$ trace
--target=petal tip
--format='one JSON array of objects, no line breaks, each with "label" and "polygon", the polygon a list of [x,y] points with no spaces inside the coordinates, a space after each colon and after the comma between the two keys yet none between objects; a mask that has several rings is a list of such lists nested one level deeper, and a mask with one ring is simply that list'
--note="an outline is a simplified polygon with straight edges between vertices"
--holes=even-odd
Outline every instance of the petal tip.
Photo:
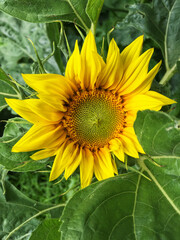
[{"label": "petal tip", "polygon": [[170,105],[171,104],[177,104],[178,102],[174,100],[170,99],[171,101]]},{"label": "petal tip", "polygon": [[18,153],[16,152],[21,152],[21,151],[17,149],[19,148],[15,145],[14,145],[11,150],[11,152]]}]

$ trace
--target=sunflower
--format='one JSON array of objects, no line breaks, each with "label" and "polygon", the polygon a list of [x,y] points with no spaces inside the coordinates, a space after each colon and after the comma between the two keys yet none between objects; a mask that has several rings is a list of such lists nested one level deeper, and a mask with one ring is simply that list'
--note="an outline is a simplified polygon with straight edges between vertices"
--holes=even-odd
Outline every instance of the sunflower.
[{"label": "sunflower", "polygon": [[85,40],[80,53],[76,40],[74,51],[69,60],[66,67],[65,76],[54,74],[24,74],[22,75],[26,83],[37,92],[37,99],[28,99],[24,100],[12,99],[6,99],[9,106],[21,116],[33,124],[31,128],[12,148],[12,152],[23,152],[39,150],[30,157],[34,160],[39,160],[53,156],[55,156],[50,175],[50,181],[57,179],[63,172],[66,179],[80,166],[80,175],[82,188],[88,186],[91,182],[94,173],[97,179],[100,180],[112,177],[118,173],[116,164],[113,155],[123,162],[126,154],[135,158],[139,158],[139,153],[145,154],[135,134],[133,126],[138,110],[152,109],[151,110],[159,111],[163,105],[172,104],[174,101],[154,91],[149,91],[152,81],[157,73],[162,62],[160,62],[148,72],[148,67],[150,59],[153,53],[153,49],[148,50],[141,55],[143,40],[143,36],[138,37],[120,53],[119,49],[114,39],[111,40],[108,51],[106,62],[103,61],[102,57],[98,54],[94,37],[91,30]]}]

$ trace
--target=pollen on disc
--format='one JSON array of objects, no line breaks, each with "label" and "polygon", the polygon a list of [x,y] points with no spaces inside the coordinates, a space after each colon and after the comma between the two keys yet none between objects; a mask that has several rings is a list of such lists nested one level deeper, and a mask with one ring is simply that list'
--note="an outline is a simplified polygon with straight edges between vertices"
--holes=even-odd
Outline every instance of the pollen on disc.
[{"label": "pollen on disc", "polygon": [[68,130],[72,139],[78,142],[83,145],[94,146],[100,147],[107,143],[114,135],[119,127],[123,124],[122,119],[123,121],[123,113],[121,104],[119,100],[114,95],[98,91],[100,92],[87,93],[83,95],[77,96],[74,100],[72,105],[69,110],[69,122],[67,122]]}]

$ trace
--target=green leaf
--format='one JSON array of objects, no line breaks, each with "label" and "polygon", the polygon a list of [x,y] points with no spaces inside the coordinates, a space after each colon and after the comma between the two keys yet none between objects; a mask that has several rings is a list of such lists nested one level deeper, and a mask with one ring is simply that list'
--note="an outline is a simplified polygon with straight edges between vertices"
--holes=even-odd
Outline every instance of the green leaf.
[{"label": "green leaf", "polygon": [[66,62],[67,62],[70,56],[68,52],[67,46],[66,42],[67,43],[65,38],[66,34],[65,36],[66,33],[65,32],[63,23],[61,21],[61,25],[60,23],[61,27],[59,36],[59,40],[57,46],[59,50],[60,48],[60,50],[63,54],[65,58]]},{"label": "green leaf", "polygon": [[[163,239],[178,239],[180,232],[177,224],[180,219],[177,213],[166,198],[159,189],[155,183],[149,181],[140,175],[128,173],[130,174],[123,175],[93,184],[87,188],[78,192],[69,202],[65,208],[61,219],[62,223],[61,228],[62,240],[68,239],[79,240],[89,240],[93,239],[98,240],[104,240],[108,239],[113,240],[126,239],[137,240],[152,239],[156,240]],[[170,182],[168,181],[167,191],[172,197],[172,201],[173,199],[178,206],[178,196],[177,189],[179,193],[180,187],[177,178],[173,177]],[[164,173],[159,177],[165,178]],[[174,186],[175,182],[179,186]],[[161,170],[157,172],[160,174]]]},{"label": "green leaf", "polygon": [[174,66],[178,60],[180,55],[180,47],[179,49],[180,41],[179,36],[180,26],[180,22],[178,21],[180,12],[180,0],[170,0],[166,1],[162,0],[154,0],[152,8],[150,4],[136,4],[129,6],[130,12],[121,24],[120,22],[116,27],[119,29],[129,26],[134,27],[144,33],[151,38],[158,44],[161,49],[165,59],[167,71]]},{"label": "green leaf", "polygon": [[60,239],[59,224],[59,219],[45,219],[32,234],[30,240],[58,240]]},{"label": "green leaf", "polygon": [[3,1],[5,0],[0,0],[0,10],[1,10],[17,18],[31,22],[51,22],[59,20],[63,21],[72,22],[77,24],[86,30],[90,29],[90,20],[86,13],[85,14],[85,9],[87,4],[87,0],[58,0],[60,1],[53,0],[44,2],[44,0],[29,0],[19,1],[9,0]]},{"label": "green leaf", "polygon": [[180,139],[179,120],[174,119],[166,113],[161,112],[157,112],[146,110],[147,111],[138,112],[136,121],[134,126],[136,134],[145,152],[149,155],[155,160],[167,161],[165,159],[176,159],[180,161]]},{"label": "green leaf", "polygon": [[[52,205],[48,205],[40,203],[29,198],[22,193],[20,191],[7,181],[5,181],[4,184],[5,189],[5,193],[4,196],[0,187],[0,200],[1,198],[0,207],[0,223],[1,221],[0,228],[0,237],[4,237],[8,235],[8,233],[12,231],[17,227],[20,225],[29,218],[33,216],[34,214],[38,214],[45,210],[50,208],[54,206]],[[30,233],[39,223],[39,220],[31,218],[33,219],[30,220],[32,221],[18,229],[17,230],[19,231],[12,236],[17,236],[22,237],[22,235]],[[57,207],[56,210],[56,215],[60,216],[62,209],[62,207]],[[53,211],[52,214],[54,214]]]},{"label": "green leaf", "polygon": [[0,80],[6,82],[8,84],[12,87],[16,89],[17,91],[17,88],[14,83],[13,83],[9,77],[3,70],[3,69],[0,68]]},{"label": "green leaf", "polygon": [[57,46],[59,42],[60,32],[60,24],[58,23],[47,23],[46,26],[47,34],[51,43],[51,47],[53,48],[53,43],[55,43],[55,50],[54,57],[59,68],[61,72],[61,74],[64,73],[64,67],[62,59],[61,52],[59,50],[58,46]]},{"label": "green leaf", "polygon": [[14,186],[10,183],[7,181],[5,181],[4,185],[5,189],[5,193],[4,196],[7,202],[10,203],[15,203],[20,205],[21,204],[25,204],[23,205],[31,208],[35,210],[35,211],[39,211],[49,207],[52,205],[50,205],[39,203],[38,202],[31,199],[26,196],[21,192]]},{"label": "green leaf", "polygon": [[0,68],[0,111],[7,107],[8,105],[6,103],[5,98],[4,100],[5,97],[16,98],[18,97],[18,90],[16,86],[11,80],[9,76],[3,71],[4,70]]},{"label": "green leaf", "polygon": [[10,84],[3,80],[2,81],[0,77],[0,111],[7,107],[8,106],[4,98],[7,97],[12,98],[12,97],[14,98],[18,96],[15,91]]},{"label": "green leaf", "polygon": [[180,119],[180,87],[178,87],[179,85],[180,73],[178,73],[172,78],[171,83],[172,100],[173,98],[177,103],[172,106],[169,113],[171,116],[175,116],[175,117]]},{"label": "green leaf", "polygon": [[11,152],[11,150],[14,144],[28,131],[31,126],[31,124],[25,120],[21,118],[15,117],[17,118],[10,119],[8,123],[6,124],[4,132],[3,137],[0,138],[0,164],[2,164],[7,170],[19,172],[30,171],[34,171],[44,167],[47,165],[47,159],[39,161],[35,161],[29,158],[32,154],[32,152],[24,153],[15,153]]},{"label": "green leaf", "polygon": [[64,210],[63,214],[61,218],[62,223],[61,228],[62,240],[68,239],[79,240],[79,239],[86,240],[107,240],[105,239],[114,240],[125,239],[138,240],[151,239],[156,240],[163,239],[178,239],[180,234],[180,229],[178,226],[180,219],[180,204],[179,200],[180,188],[179,178],[180,174],[180,132],[178,128],[177,122],[166,114],[159,112],[146,111],[138,113],[137,119],[135,125],[135,129],[141,144],[146,152],[156,161],[162,166],[160,167],[156,166],[153,161],[143,160],[146,156],[141,157],[137,161],[142,168],[142,172],[152,179],[151,182],[139,174],[129,173],[120,175],[91,185],[75,194],[73,198],[68,203]]},{"label": "green leaf", "polygon": [[32,45],[36,56],[37,62],[34,62],[34,69],[36,74],[36,71],[39,71],[37,73],[43,74],[46,73],[45,68],[44,70],[43,62],[40,58],[35,46],[32,40],[30,39],[28,39]]},{"label": "green leaf", "polygon": [[99,16],[104,2],[104,0],[88,0],[88,3],[86,8],[86,12],[90,19],[92,24],[95,26],[93,27],[96,27]]}]

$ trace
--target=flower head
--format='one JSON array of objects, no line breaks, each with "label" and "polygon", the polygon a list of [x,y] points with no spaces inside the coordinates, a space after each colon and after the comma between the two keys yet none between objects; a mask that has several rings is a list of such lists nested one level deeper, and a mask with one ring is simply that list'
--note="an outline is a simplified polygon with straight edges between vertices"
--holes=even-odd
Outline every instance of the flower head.
[{"label": "flower head", "polygon": [[6,99],[7,103],[20,115],[34,125],[31,128],[14,146],[12,152],[23,152],[35,150],[40,150],[31,156],[32,159],[38,160],[53,156],[55,157],[50,176],[50,180],[54,180],[60,176],[63,172],[66,179],[80,166],[81,187],[85,187],[90,184],[94,172],[97,179],[100,180],[112,177],[118,173],[114,159],[111,155],[115,155],[120,161],[124,161],[124,155],[126,154],[135,158],[139,157],[139,153],[145,153],[139,143],[134,131],[133,125],[136,118],[137,111],[148,109],[159,111],[163,105],[172,104],[174,101],[154,91],[149,91],[152,82],[159,69],[161,62],[148,72],[148,67],[150,59],[153,53],[153,48],[141,54],[143,39],[141,35],[120,53],[116,43],[113,39],[110,43],[106,61],[105,63],[101,57],[97,52],[95,40],[93,35],[90,31],[84,42],[81,52],[79,52],[78,43],[76,42],[74,51],[67,64],[65,76],[54,74],[25,74],[23,77],[26,83],[37,92],[37,99],[18,100],[16,99]]}]

